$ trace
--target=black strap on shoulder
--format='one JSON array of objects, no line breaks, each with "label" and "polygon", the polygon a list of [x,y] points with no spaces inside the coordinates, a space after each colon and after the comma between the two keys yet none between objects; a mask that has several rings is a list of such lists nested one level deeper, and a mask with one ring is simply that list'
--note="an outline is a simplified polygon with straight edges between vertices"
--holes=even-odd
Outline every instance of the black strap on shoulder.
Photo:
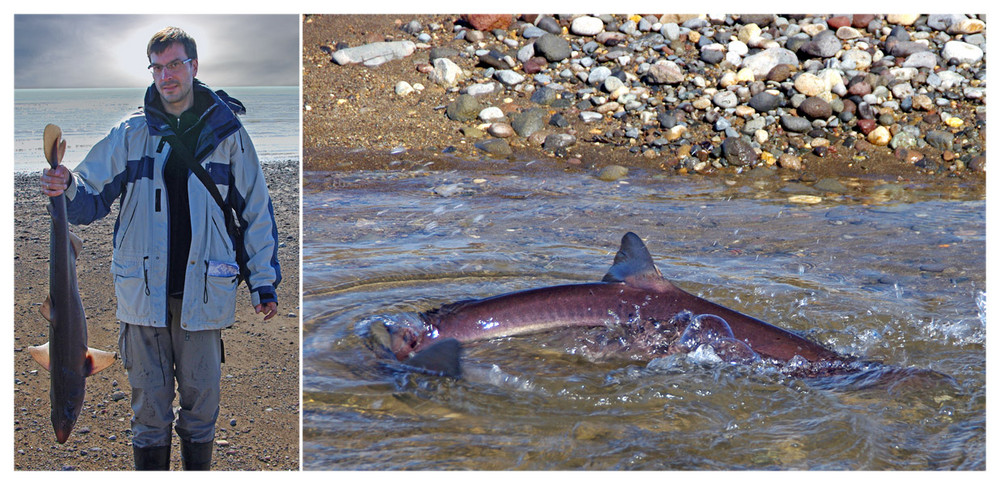
[{"label": "black strap on shoulder", "polygon": [[229,204],[223,199],[216,185],[202,165],[194,160],[186,146],[182,142],[179,137],[174,134],[162,136],[173,148],[170,154],[176,154],[181,162],[197,176],[213,197],[222,211],[226,219],[227,227],[240,227],[235,223],[233,211],[230,208]]}]

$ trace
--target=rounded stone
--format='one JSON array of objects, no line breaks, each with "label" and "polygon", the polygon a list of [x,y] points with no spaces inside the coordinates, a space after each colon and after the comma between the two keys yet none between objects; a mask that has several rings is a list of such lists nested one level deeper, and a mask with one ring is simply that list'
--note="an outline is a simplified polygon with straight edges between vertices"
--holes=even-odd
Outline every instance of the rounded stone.
[{"label": "rounded stone", "polygon": [[891,139],[891,135],[888,129],[883,126],[879,126],[866,135],[867,141],[872,144],[878,146],[887,146]]},{"label": "rounded stone", "polygon": [[808,132],[812,128],[812,124],[807,119],[795,116],[787,115],[783,115],[780,119],[782,127],[787,131],[802,133]]},{"label": "rounded stone", "polygon": [[627,176],[628,172],[628,168],[618,165],[609,165],[600,170],[597,176],[600,180],[607,181],[615,181]]},{"label": "rounded stone", "polygon": [[457,121],[467,121],[474,120],[482,110],[482,106],[474,96],[467,94],[462,94],[455,101],[447,105],[446,110],[446,114],[448,118]]},{"label": "rounded stone", "polygon": [[550,62],[558,62],[570,56],[571,52],[571,48],[568,41],[557,35],[547,33],[536,39],[534,45],[535,53],[545,58]]},{"label": "rounded stone", "polygon": [[735,166],[743,166],[752,165],[759,157],[751,145],[740,137],[727,137],[722,145],[722,149],[723,155],[728,163]]},{"label": "rounded stone", "polygon": [[767,74],[766,79],[770,81],[777,82],[783,82],[788,79],[791,75],[792,70],[792,66],[788,64],[780,64],[773,67]]},{"label": "rounded stone", "polygon": [[492,123],[487,129],[487,133],[494,137],[499,138],[508,138],[514,135],[515,133],[513,129],[509,124],[505,123]]},{"label": "rounded stone", "polygon": [[604,22],[599,18],[588,16],[582,16],[572,20],[569,31],[575,35],[586,36],[595,36],[604,30]]},{"label": "rounded stone", "polygon": [[473,145],[478,149],[492,156],[500,158],[505,158],[512,155],[512,151],[506,140],[495,138],[477,142]]},{"label": "rounded stone", "polygon": [[828,119],[832,114],[832,109],[829,103],[817,97],[809,97],[800,104],[798,110],[803,114],[812,119]]}]

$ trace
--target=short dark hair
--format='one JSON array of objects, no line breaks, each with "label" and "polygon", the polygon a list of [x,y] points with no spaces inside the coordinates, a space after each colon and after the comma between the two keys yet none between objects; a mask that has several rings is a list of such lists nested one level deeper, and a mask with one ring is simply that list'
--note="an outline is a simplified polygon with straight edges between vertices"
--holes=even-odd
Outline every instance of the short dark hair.
[{"label": "short dark hair", "polygon": [[186,55],[192,59],[197,59],[197,49],[195,40],[182,29],[175,27],[166,27],[153,35],[147,46],[147,58],[151,58],[152,53],[162,53],[174,43],[179,43],[183,45]]}]

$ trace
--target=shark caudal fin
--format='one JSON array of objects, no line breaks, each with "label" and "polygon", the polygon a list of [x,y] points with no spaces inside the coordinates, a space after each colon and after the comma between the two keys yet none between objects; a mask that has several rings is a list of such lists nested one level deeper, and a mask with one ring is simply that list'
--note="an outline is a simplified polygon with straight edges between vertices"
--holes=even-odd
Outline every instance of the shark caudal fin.
[{"label": "shark caudal fin", "polygon": [[613,264],[601,281],[608,282],[621,282],[633,286],[656,291],[667,291],[675,287],[664,278],[654,263],[651,255],[639,236],[629,231],[623,236],[620,248],[615,257]]},{"label": "shark caudal fin", "polygon": [[401,363],[406,367],[417,371],[433,375],[457,378],[461,378],[462,372],[460,363],[461,351],[461,345],[457,339],[449,338],[435,343]]},{"label": "shark caudal fin", "polygon": [[[117,352],[109,352],[88,347],[86,358],[88,363],[87,368],[90,368],[87,372],[88,377],[108,367],[115,362],[118,358]],[[51,371],[51,365],[49,344],[47,341],[44,345],[28,347],[28,351],[32,358],[42,366],[46,371]]]},{"label": "shark caudal fin", "polygon": [[[69,237],[73,251],[74,259],[78,258],[82,250],[83,242],[81,238],[72,232],[69,232]],[[39,308],[39,312],[45,320],[51,322],[51,296],[47,295],[45,300]]]}]

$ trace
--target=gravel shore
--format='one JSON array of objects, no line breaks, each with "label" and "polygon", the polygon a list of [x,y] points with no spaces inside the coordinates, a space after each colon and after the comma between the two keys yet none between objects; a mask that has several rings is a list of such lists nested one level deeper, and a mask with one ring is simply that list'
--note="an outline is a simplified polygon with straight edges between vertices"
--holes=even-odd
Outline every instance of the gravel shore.
[{"label": "gravel shore", "polygon": [[[299,464],[299,161],[264,164],[281,240],[278,254],[284,279],[278,287],[279,315],[265,323],[252,310],[245,289],[238,298],[236,324],[223,333],[227,357],[222,369],[222,398],[213,463],[213,470],[298,470]],[[49,374],[38,366],[23,349],[47,341],[47,323],[37,312],[48,291],[49,223],[44,197],[38,189],[38,175],[19,173],[14,176],[15,319],[14,332],[14,470],[133,470],[130,432],[129,384],[120,361],[88,380],[84,408],[69,441],[61,445],[56,443],[49,415]],[[84,249],[77,262],[80,290],[88,320],[89,346],[117,352],[118,321],[115,317],[114,284],[110,273],[111,237],[117,210],[117,203],[109,216],[86,226],[70,226],[84,241]],[[179,441],[174,434],[171,469],[180,469]]]},{"label": "gravel shore", "polygon": [[739,175],[754,172],[806,183],[829,177],[939,180],[958,177],[980,184],[985,178],[985,22],[982,16],[934,15],[306,15],[303,27],[304,166],[308,171],[398,167],[399,159],[421,160],[437,169],[458,169],[521,160],[549,160],[535,167],[599,174],[609,166],[641,169],[642,173]]}]

